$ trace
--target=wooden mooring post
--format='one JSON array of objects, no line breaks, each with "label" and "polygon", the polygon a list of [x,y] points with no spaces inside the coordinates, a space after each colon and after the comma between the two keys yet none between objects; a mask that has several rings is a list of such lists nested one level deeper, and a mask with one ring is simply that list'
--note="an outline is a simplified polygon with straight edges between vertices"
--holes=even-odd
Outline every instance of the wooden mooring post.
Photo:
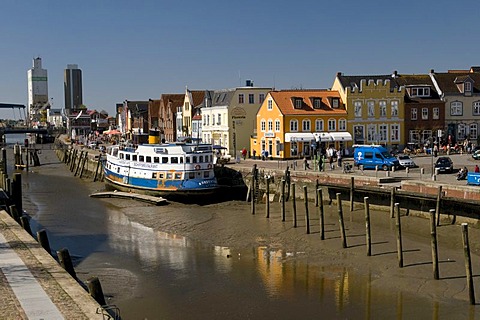
[{"label": "wooden mooring post", "polygon": [[439,279],[438,260],[438,249],[437,242],[436,223],[436,219],[435,215],[436,215],[435,209],[431,209],[429,210],[430,216],[430,223],[431,245],[432,255],[433,273],[434,279],[437,280]]},{"label": "wooden mooring post", "polygon": [[50,254],[51,254],[51,250],[47,234],[45,229],[40,229],[42,230],[37,231],[37,240],[42,247]]},{"label": "wooden mooring post", "polygon": [[343,248],[347,248],[347,242],[345,230],[342,205],[341,197],[341,193],[336,193],[337,207],[338,211],[339,223],[340,233],[342,242],[342,246]]},{"label": "wooden mooring post", "polygon": [[98,277],[92,277],[87,280],[87,286],[90,294],[101,306],[105,306],[106,304],[102,288],[99,280]]},{"label": "wooden mooring post", "polygon": [[266,214],[266,218],[269,218],[270,216],[270,189],[269,191],[270,185],[270,179],[268,176],[266,179],[266,190],[265,197],[266,201],[265,208]]},{"label": "wooden mooring post", "polygon": [[64,248],[56,252],[57,253],[58,259],[61,266],[75,279],[76,279],[76,273],[73,266],[73,263],[70,256],[68,249]]},{"label": "wooden mooring post", "polygon": [[390,208],[391,218],[394,218],[395,214],[395,188],[394,186],[391,190],[390,203]]},{"label": "wooden mooring post", "polygon": [[286,218],[286,214],[285,201],[286,201],[285,196],[285,189],[286,183],[285,179],[282,179],[281,184],[281,210],[282,222],[284,222]]},{"label": "wooden mooring post", "polygon": [[319,214],[320,234],[320,238],[321,240],[325,240],[325,227],[324,214],[323,195],[323,190],[320,188],[318,188],[317,191],[317,195],[319,203]]},{"label": "wooden mooring post", "polygon": [[297,226],[297,219],[296,202],[296,196],[295,183],[293,183],[291,184],[292,190],[292,201],[293,219],[293,227],[296,228]]},{"label": "wooden mooring post", "polygon": [[475,305],[475,298],[473,278],[472,272],[472,268],[470,250],[468,232],[468,224],[466,223],[462,223],[461,228],[462,226],[462,238],[464,251],[465,263],[467,283],[469,298],[470,303],[471,305]]},{"label": "wooden mooring post", "polygon": [[396,225],[397,245],[397,253],[398,263],[400,268],[403,268],[403,248],[402,243],[401,226],[400,211],[400,207],[399,203],[395,203],[394,206],[396,213]]},{"label": "wooden mooring post", "polygon": [[353,212],[354,208],[354,188],[355,184],[354,183],[355,179],[352,175],[351,179],[350,188],[350,211]]},{"label": "wooden mooring post", "polygon": [[438,188],[437,194],[436,205],[436,219],[437,217],[436,225],[439,226],[440,224],[440,214],[442,195],[442,186],[441,184]]},{"label": "wooden mooring post", "polygon": [[370,218],[369,201],[369,197],[364,197],[365,218],[366,234],[366,240],[367,256],[371,256],[371,233]]},{"label": "wooden mooring post", "polygon": [[306,231],[307,234],[310,234],[310,229],[309,216],[308,199],[307,186],[303,186],[304,194],[304,199],[305,213]]}]

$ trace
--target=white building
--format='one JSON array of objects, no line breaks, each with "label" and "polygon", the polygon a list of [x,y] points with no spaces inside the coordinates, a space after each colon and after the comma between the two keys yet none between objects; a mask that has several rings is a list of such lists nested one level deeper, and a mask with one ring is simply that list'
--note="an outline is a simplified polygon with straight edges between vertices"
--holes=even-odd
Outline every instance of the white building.
[{"label": "white building", "polygon": [[43,110],[46,117],[46,109],[49,108],[48,87],[48,83],[47,70],[42,69],[42,62],[40,57],[38,57],[33,59],[33,68],[29,69],[27,73],[28,79],[28,103],[27,107],[28,115],[30,121],[46,121],[46,119],[42,119],[41,114]]}]

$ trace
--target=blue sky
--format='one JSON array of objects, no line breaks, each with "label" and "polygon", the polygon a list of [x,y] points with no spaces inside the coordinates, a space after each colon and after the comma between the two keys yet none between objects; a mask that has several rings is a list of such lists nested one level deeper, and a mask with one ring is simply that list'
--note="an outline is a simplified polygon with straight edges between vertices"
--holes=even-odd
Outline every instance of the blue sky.
[{"label": "blue sky", "polygon": [[[338,70],[348,75],[386,74],[396,70],[400,73],[426,73],[432,68],[439,72],[451,69],[467,69],[471,66],[480,64],[480,38],[479,28],[480,1],[447,1],[443,0],[405,1],[287,1],[281,0],[205,1],[123,1],[56,1],[4,0],[0,5],[0,102],[27,104],[27,70],[32,67],[34,57],[41,56],[43,68],[48,70],[49,94],[55,108],[64,107],[63,71],[68,64],[77,64],[83,73],[83,102],[90,109],[104,110],[113,115],[115,103],[127,100],[159,99],[162,93],[183,93],[186,86],[194,90],[231,88],[242,85],[250,78],[256,86],[280,89],[303,88],[330,88]],[[13,111],[1,111],[0,117],[14,118]]]}]

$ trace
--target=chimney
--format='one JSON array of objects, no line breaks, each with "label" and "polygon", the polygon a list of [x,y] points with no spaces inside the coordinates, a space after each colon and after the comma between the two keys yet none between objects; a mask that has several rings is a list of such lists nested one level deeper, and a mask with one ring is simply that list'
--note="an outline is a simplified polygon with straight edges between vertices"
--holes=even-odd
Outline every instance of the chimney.
[{"label": "chimney", "polygon": [[433,74],[435,73],[433,68],[432,70],[431,68],[430,73]]},{"label": "chimney", "polygon": [[246,86],[249,87],[253,87],[253,81],[251,80],[246,80]]},{"label": "chimney", "polygon": [[342,72],[337,72],[336,76],[338,77],[342,76]]},{"label": "chimney", "polygon": [[398,77],[398,75],[397,70],[394,70],[392,75],[392,79],[393,77],[394,79]]}]

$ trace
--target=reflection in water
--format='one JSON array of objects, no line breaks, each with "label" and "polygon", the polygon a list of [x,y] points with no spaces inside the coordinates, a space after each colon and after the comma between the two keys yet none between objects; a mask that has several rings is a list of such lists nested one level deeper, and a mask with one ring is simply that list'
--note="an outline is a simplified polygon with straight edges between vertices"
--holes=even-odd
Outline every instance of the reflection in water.
[{"label": "reflection in water", "polygon": [[[206,305],[210,299],[219,299],[227,304],[228,311],[243,316],[246,311],[225,299],[241,299],[237,296],[229,297],[231,290],[251,290],[251,300],[259,298],[252,284],[256,281],[252,278],[245,281],[245,270],[252,268],[256,273],[264,292],[270,303],[279,302],[277,306],[277,317],[290,318],[285,312],[289,309],[295,310],[295,314],[301,318],[306,318],[319,313],[330,318],[358,318],[358,314],[363,314],[365,319],[380,318],[389,318],[404,319],[416,315],[435,319],[439,318],[439,303],[430,304],[419,301],[418,297],[410,296],[406,298],[401,290],[392,294],[378,290],[372,291],[372,278],[370,274],[365,278],[351,275],[348,269],[342,266],[320,267],[309,265],[304,259],[306,255],[302,252],[289,252],[282,249],[274,250],[265,246],[243,251],[221,246],[206,246],[178,235],[153,230],[138,223],[130,221],[122,212],[111,211],[108,216],[109,221],[108,226],[111,237],[110,244],[114,250],[136,257],[140,264],[143,272],[157,272],[160,265],[174,271],[167,274],[173,277],[170,281],[175,287],[188,283],[192,286],[198,286],[192,279],[204,277],[207,271],[217,278],[224,274],[226,282],[209,284],[222,292],[223,298],[207,289],[184,287],[191,294],[199,289],[201,293],[190,297],[188,303]],[[150,302],[144,297],[142,305],[147,306],[156,314],[161,310],[169,309],[155,299]],[[252,312],[261,314],[260,310],[255,309],[255,303],[243,296],[242,301],[252,309],[248,314]],[[188,313],[178,313],[179,318],[197,318]],[[178,318],[170,315],[165,318]],[[239,283],[248,287],[241,288]],[[207,258],[209,267],[205,267]],[[267,316],[273,316],[272,310]],[[234,279],[239,276],[238,283]],[[201,311],[203,307],[196,306]]]}]

